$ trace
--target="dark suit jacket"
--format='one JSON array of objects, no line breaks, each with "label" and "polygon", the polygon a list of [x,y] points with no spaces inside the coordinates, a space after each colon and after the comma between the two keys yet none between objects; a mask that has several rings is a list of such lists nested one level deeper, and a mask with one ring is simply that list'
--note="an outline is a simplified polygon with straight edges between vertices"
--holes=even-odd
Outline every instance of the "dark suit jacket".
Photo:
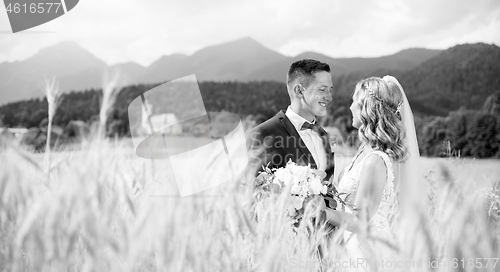
[{"label": "dark suit jacket", "polygon": [[[291,122],[286,116],[284,112],[280,111],[273,117],[253,129],[250,135],[250,144],[253,150],[261,149],[262,153],[258,153],[259,155],[251,159],[251,162],[256,165],[259,172],[262,168],[261,165],[266,165],[269,163],[270,168],[275,168],[284,167],[290,159],[294,162],[300,165],[304,165],[311,164],[311,168],[318,168],[311,153],[308,149]],[[327,175],[326,179],[329,180],[334,172],[334,165],[333,161],[326,167],[325,171]]]}]

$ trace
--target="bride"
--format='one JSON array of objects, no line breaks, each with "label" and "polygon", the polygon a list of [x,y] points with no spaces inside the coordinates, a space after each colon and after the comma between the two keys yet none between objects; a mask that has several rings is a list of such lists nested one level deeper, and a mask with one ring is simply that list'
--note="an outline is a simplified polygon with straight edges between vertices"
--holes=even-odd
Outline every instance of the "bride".
[{"label": "bride", "polygon": [[344,230],[344,240],[347,252],[349,258],[357,263],[360,267],[351,267],[356,271],[364,269],[372,271],[376,269],[397,268],[397,264],[393,261],[399,250],[395,230],[397,229],[402,206],[411,199],[412,182],[410,180],[416,177],[414,172],[419,155],[412,112],[403,89],[395,77],[387,76],[382,78],[374,77],[365,79],[357,83],[350,108],[353,115],[353,126],[358,129],[358,136],[362,144],[353,160],[343,171],[340,175],[337,190],[344,201],[334,210],[326,208],[327,217],[330,222]]}]

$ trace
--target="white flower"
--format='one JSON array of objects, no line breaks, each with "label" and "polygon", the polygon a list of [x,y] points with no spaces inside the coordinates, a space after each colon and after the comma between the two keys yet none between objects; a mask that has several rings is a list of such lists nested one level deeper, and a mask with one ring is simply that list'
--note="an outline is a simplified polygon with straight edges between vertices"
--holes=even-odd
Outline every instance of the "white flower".
[{"label": "white flower", "polygon": [[293,183],[290,192],[293,195],[300,195],[303,189],[301,188],[303,187],[298,184],[299,183]]},{"label": "white flower", "polygon": [[311,177],[309,180],[310,188],[312,192],[312,194],[319,194],[321,193],[326,194],[327,190],[327,186],[323,185],[320,179],[316,177]]},{"label": "white flower", "polygon": [[318,178],[322,180],[325,179],[326,175],[326,172],[321,170],[314,169],[313,171],[312,171],[314,175],[318,177]]},{"label": "white flower", "polygon": [[292,175],[296,177],[298,180],[302,181],[306,180],[308,175],[310,171],[310,168],[307,166],[299,166],[294,163],[292,164],[287,164],[286,168],[288,168]]},{"label": "white flower", "polygon": [[284,183],[284,185],[288,187],[289,186],[293,183],[294,179],[294,177],[290,171],[288,169],[284,168],[280,168],[276,170],[274,174],[275,176],[279,181]]}]

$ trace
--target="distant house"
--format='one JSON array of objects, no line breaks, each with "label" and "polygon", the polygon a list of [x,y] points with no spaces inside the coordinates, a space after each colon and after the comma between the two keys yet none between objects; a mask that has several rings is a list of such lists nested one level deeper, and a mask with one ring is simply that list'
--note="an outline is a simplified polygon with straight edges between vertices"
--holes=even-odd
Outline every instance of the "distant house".
[{"label": "distant house", "polygon": [[181,134],[182,132],[182,128],[180,125],[176,125],[180,122],[179,121],[175,114],[171,113],[167,113],[163,114],[155,115],[151,116],[151,122],[153,126],[156,130],[160,130],[164,133],[169,134]]},{"label": "distant house", "polygon": [[16,138],[21,138],[24,134],[28,132],[28,129],[26,128],[0,128],[0,134],[2,134],[12,136]]},{"label": "distant house", "polygon": [[[148,121],[148,114],[143,107],[142,114],[142,128],[143,128],[150,133],[152,125],[154,132],[161,131],[165,134],[169,134],[174,135],[182,133],[182,127],[179,123],[177,116],[173,113],[165,113],[161,114],[151,115]],[[153,112],[152,106],[148,103],[148,111]]]}]

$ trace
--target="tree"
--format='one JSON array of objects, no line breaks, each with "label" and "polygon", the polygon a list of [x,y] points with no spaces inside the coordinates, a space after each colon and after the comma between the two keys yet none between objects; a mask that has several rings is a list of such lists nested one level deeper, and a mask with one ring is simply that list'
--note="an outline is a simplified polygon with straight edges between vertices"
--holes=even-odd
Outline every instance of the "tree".
[{"label": "tree", "polygon": [[[487,113],[495,115],[500,115],[500,101],[497,94],[493,94],[489,96],[488,96],[483,106],[483,110],[486,114]],[[500,92],[500,91],[496,91],[499,92]]]},{"label": "tree", "polygon": [[497,117],[490,114],[486,114],[482,112],[476,112],[468,123],[467,126],[467,137],[468,143],[466,147],[470,152],[472,156],[480,158],[486,158],[495,156],[499,148],[499,145],[497,136],[498,132],[497,123]]},{"label": "tree", "polygon": [[439,156],[443,155],[442,152],[442,146],[443,142],[448,141],[447,137],[448,123],[446,118],[440,117],[436,117],[436,118],[423,127],[423,134],[424,136],[422,140],[422,144],[421,148],[423,152],[423,155],[435,156]]}]

